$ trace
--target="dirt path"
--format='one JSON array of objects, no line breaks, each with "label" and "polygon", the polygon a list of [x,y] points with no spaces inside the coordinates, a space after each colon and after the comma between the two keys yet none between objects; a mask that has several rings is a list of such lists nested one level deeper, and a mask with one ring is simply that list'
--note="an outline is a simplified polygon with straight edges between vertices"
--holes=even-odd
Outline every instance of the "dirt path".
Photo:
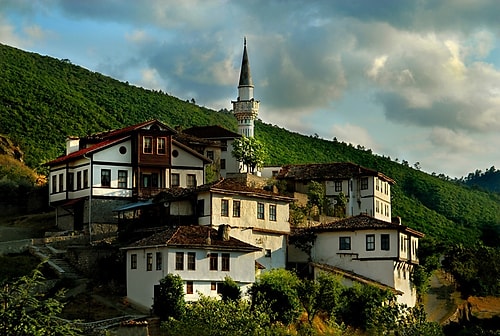
[{"label": "dirt path", "polygon": [[445,321],[450,316],[456,312],[458,305],[463,301],[460,297],[459,293],[455,291],[454,286],[445,278],[444,273],[440,271],[436,271],[431,278],[430,287],[423,300],[425,310],[430,321],[441,323]]}]

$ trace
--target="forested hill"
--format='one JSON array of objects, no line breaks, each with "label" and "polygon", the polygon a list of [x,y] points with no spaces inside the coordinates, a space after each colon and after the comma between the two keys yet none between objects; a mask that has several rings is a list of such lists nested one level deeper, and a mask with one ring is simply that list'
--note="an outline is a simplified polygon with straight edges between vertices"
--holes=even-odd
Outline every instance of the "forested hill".
[{"label": "forested hill", "polygon": [[[173,127],[177,126],[210,125],[217,124],[235,131],[236,121],[229,112],[214,111],[179,99],[161,91],[146,90],[113,79],[72,64],[67,60],[60,60],[23,51],[0,44],[0,134],[4,134],[17,143],[24,152],[26,163],[35,168],[45,161],[55,158],[64,152],[65,138],[69,135],[81,136],[89,133],[118,128],[151,119],[156,118]],[[299,134],[258,121],[256,125],[256,137],[264,143],[268,153],[267,164],[349,161],[380,171],[394,179],[397,183],[393,188],[393,215],[402,217],[403,223],[424,232],[430,237],[443,241],[471,244],[476,243],[485,227],[489,234],[500,232],[500,195],[466,187],[443,176],[433,176],[412,168],[404,160],[401,164],[387,157],[373,155],[370,150],[354,147],[341,141],[329,141]]]}]

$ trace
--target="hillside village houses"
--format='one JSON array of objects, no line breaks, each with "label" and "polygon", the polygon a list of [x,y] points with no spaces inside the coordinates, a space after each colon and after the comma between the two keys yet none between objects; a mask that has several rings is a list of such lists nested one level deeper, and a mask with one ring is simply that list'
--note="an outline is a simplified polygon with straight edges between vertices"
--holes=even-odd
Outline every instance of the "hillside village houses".
[{"label": "hillside village houses", "polygon": [[[411,306],[415,305],[415,292],[409,276],[413,265],[417,264],[418,239],[424,235],[391,220],[390,188],[395,182],[384,174],[350,163],[291,165],[273,168],[275,178],[286,183],[286,194],[281,194],[262,177],[245,173],[241,164],[231,154],[234,139],[254,136],[254,121],[258,115],[259,103],[253,96],[253,86],[245,40],[237,100],[232,102],[234,115],[238,121],[238,134],[218,126],[193,127],[185,130],[174,129],[155,119],[117,130],[94,134],[83,138],[68,138],[66,154],[47,163],[50,170],[49,200],[56,211],[57,226],[63,230],[84,231],[91,236],[106,231],[118,231],[118,236],[127,244],[122,250],[126,255],[127,298],[137,306],[147,310],[151,307],[159,281],[168,273],[179,274],[183,280],[187,300],[196,300],[200,295],[217,296],[220,284],[226,276],[231,277],[245,292],[260,273],[276,268],[289,267],[307,271],[315,277],[320,271],[341,274],[345,280],[374,284],[391,290],[398,295],[399,301]],[[314,237],[311,251],[305,253],[291,244],[303,230],[290,229],[290,203],[304,202],[310,181],[321,182],[328,198],[333,205],[342,193],[348,200],[343,219],[337,218],[309,228]],[[207,181],[207,167],[218,179],[212,182]]]}]

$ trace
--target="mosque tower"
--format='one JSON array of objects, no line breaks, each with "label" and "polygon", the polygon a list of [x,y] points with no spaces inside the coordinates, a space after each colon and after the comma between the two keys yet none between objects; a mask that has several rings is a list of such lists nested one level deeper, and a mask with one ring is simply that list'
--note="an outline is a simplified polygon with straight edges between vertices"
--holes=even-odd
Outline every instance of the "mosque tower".
[{"label": "mosque tower", "polygon": [[257,117],[259,108],[259,101],[256,101],[253,96],[253,92],[254,86],[252,80],[246,45],[246,37],[244,40],[244,46],[242,62],[238,88],[238,97],[236,101],[232,101],[233,107],[233,112],[238,122],[238,134],[249,137],[254,137],[254,121]]}]

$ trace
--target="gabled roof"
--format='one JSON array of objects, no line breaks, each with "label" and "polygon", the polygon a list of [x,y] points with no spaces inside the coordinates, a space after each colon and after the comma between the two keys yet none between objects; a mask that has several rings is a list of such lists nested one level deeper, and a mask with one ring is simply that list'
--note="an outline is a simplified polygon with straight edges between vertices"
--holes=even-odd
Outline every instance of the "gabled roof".
[{"label": "gabled roof", "polygon": [[124,135],[127,135],[132,132],[149,126],[150,127],[155,124],[160,127],[164,130],[171,134],[175,134],[177,132],[165,124],[156,119],[152,119],[147,121],[116,130],[112,130],[96,133],[86,137],[86,139],[92,140],[96,139],[101,140],[119,137]]},{"label": "gabled roof", "polygon": [[123,249],[132,249],[163,246],[168,247],[201,248],[233,251],[252,252],[261,250],[261,248],[254,246],[232,237],[226,240],[223,239],[217,230],[206,226],[196,225],[191,225],[187,226],[169,227],[164,231],[155,234],[151,236],[140,240]]},{"label": "gabled roof", "polygon": [[182,132],[203,139],[228,139],[241,138],[241,135],[217,125],[213,125],[209,126],[199,126],[188,128]]},{"label": "gabled roof", "polygon": [[349,162],[335,162],[331,163],[299,164],[284,165],[281,169],[276,178],[279,179],[284,179],[300,181],[320,180],[321,181],[327,180],[346,179],[362,176],[376,176],[381,179],[392,184],[396,184],[394,180],[377,171],[363,167],[359,165]]},{"label": "gabled roof", "polygon": [[385,221],[363,214],[350,217],[312,227],[309,230],[313,232],[328,232],[347,231],[368,230],[387,229],[391,229],[407,233],[414,236],[420,237],[424,237],[424,234],[420,232],[403,225]]},{"label": "gabled roof", "polygon": [[89,154],[121,142],[129,138],[129,136],[125,136],[127,137],[112,139],[108,139],[86,148],[70,153],[71,154],[61,156],[55,159],[44,164],[48,166],[52,166],[63,163],[82,157],[87,154]]},{"label": "gabled roof", "polygon": [[270,198],[287,202],[291,202],[294,200],[293,198],[269,191],[261,188],[257,188],[251,187],[240,181],[236,179],[229,178],[223,179],[223,178],[219,180],[209,184],[202,185],[197,188],[198,191],[206,191],[222,193],[229,194],[235,194],[242,195],[265,198]]}]

